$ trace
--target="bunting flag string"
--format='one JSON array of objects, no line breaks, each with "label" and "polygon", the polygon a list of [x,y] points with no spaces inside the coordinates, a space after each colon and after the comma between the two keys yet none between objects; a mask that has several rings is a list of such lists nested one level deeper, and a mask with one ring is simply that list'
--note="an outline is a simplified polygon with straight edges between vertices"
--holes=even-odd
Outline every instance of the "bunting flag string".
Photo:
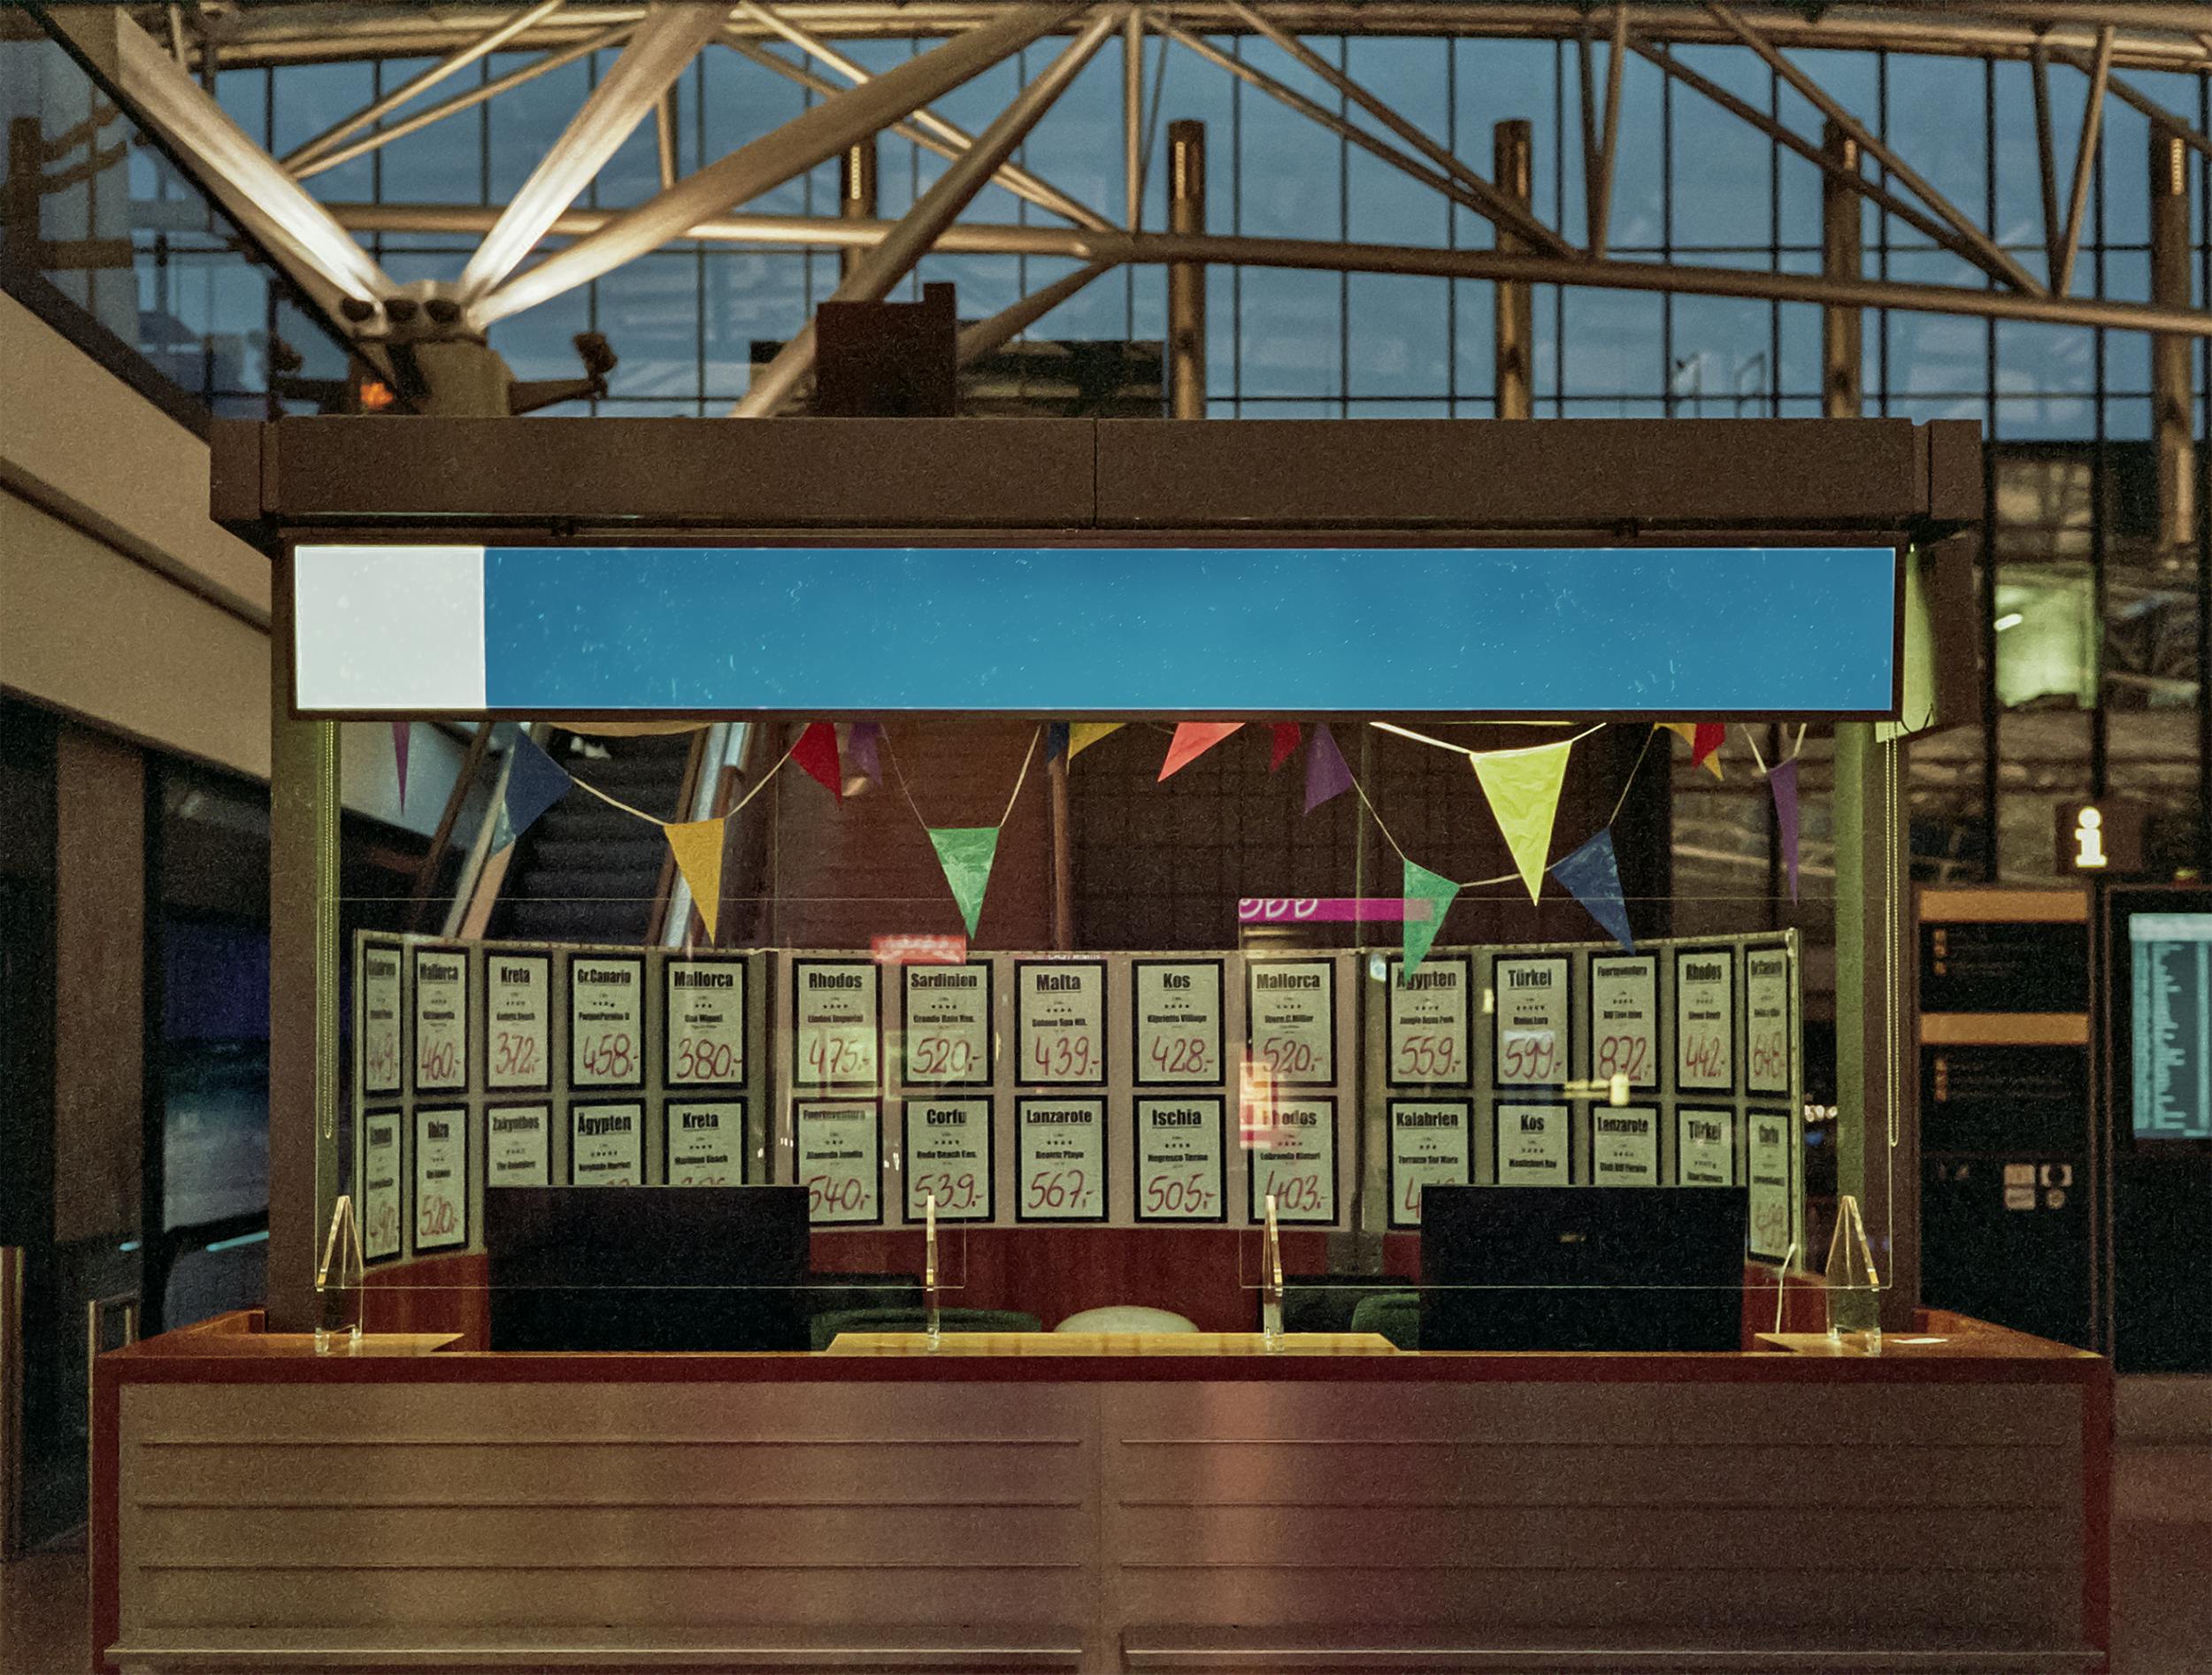
[{"label": "bunting flag string", "polygon": [[717,938],[724,855],[727,828],[726,817],[663,825],[664,833],[711,943]]},{"label": "bunting flag string", "polygon": [[1048,724],[1046,736],[1046,761],[1048,765],[1069,754],[1071,733],[1070,724],[1064,721],[1056,721]]},{"label": "bunting flag string", "polygon": [[1692,723],[1670,722],[1656,724],[1658,727],[1675,734],[1692,746],[1692,765],[1703,767],[1717,780],[1725,778],[1717,752],[1725,739],[1725,724],[1705,722]]},{"label": "bunting flag string", "polygon": [[880,723],[868,721],[852,724],[849,733],[845,753],[856,772],[869,780],[880,783],[881,775],[878,746],[884,732]]},{"label": "bunting flag string", "polygon": [[411,722],[400,721],[390,723],[390,728],[395,760],[399,811],[403,816],[405,811],[408,788]]},{"label": "bunting flag string", "polygon": [[1409,979],[1418,970],[1441,931],[1448,910],[1463,887],[1402,857],[1403,866],[1402,896],[1407,902],[1424,901],[1433,904],[1426,920],[1417,920],[1409,912],[1402,924],[1402,976]]},{"label": "bunting flag string", "polygon": [[1609,824],[1571,853],[1553,864],[1550,871],[1572,896],[1626,952],[1633,953],[1634,945],[1619,877],[1617,856]]}]

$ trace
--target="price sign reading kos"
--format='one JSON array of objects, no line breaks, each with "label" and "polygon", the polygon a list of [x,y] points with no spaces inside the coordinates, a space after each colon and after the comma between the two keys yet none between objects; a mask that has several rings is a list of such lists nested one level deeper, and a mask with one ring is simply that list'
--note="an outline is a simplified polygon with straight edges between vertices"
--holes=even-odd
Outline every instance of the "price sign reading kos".
[{"label": "price sign reading kos", "polygon": [[579,1087],[641,1087],[644,1078],[642,1021],[643,1014],[644,962],[634,957],[575,956],[569,961],[571,1085]]},{"label": "price sign reading kos", "polygon": [[872,961],[802,960],[792,962],[794,1083],[801,1087],[874,1087],[879,1076],[879,967]]},{"label": "price sign reading kos", "polygon": [[1223,967],[1221,962],[1139,960],[1133,963],[1135,1062],[1134,1079],[1140,1085],[1214,1085],[1223,1080]]}]

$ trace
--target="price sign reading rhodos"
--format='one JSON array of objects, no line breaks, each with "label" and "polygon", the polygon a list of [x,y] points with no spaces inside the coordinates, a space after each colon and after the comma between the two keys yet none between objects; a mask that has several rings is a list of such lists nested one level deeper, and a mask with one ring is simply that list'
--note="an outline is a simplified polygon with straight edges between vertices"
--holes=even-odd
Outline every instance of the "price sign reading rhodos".
[{"label": "price sign reading rhodos", "polygon": [[1733,951],[1724,948],[1678,951],[1676,956],[1675,1009],[1677,1049],[1676,1085],[1679,1090],[1732,1091],[1735,1086]]},{"label": "price sign reading rhodos", "polygon": [[1256,1224],[1263,1221],[1267,1196],[1275,1196],[1279,1224],[1330,1225],[1336,1221],[1336,1102],[1331,1098],[1286,1098],[1276,1103],[1274,1127],[1248,1154],[1248,1218]]},{"label": "price sign reading rhodos", "polygon": [[876,1087],[879,1072],[879,967],[872,961],[800,960],[792,962],[794,1083],[801,1087]]}]

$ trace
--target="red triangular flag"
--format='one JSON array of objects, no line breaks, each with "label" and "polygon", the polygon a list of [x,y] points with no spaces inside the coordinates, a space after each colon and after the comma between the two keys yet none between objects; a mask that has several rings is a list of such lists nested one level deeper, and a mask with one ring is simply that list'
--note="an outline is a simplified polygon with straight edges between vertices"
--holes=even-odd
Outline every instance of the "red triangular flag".
[{"label": "red triangular flag", "polygon": [[834,726],[822,721],[808,725],[793,748],[791,758],[809,774],[833,794],[841,804],[842,781],[838,744]]},{"label": "red triangular flag", "polygon": [[402,721],[390,723],[397,783],[399,811],[403,815],[405,810],[409,770],[411,723]]},{"label": "red triangular flag", "polygon": [[1701,721],[1695,724],[1693,743],[1693,766],[1701,766],[1720,747],[1726,737],[1726,726],[1723,723]]},{"label": "red triangular flag", "polygon": [[1302,730],[1299,724],[1272,723],[1272,748],[1269,767],[1271,774],[1279,769],[1297,749],[1302,741]]},{"label": "red triangular flag", "polygon": [[1164,780],[1240,728],[1243,724],[1185,722],[1179,725],[1158,778]]}]

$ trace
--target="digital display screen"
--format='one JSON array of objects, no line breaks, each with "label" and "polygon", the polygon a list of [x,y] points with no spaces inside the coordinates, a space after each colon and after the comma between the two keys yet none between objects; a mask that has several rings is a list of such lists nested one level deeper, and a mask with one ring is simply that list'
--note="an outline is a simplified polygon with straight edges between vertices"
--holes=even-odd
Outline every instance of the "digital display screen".
[{"label": "digital display screen", "polygon": [[2212,1141],[2212,913],[2131,913],[2127,916],[2131,1032],[2132,1133],[2138,1140]]}]

